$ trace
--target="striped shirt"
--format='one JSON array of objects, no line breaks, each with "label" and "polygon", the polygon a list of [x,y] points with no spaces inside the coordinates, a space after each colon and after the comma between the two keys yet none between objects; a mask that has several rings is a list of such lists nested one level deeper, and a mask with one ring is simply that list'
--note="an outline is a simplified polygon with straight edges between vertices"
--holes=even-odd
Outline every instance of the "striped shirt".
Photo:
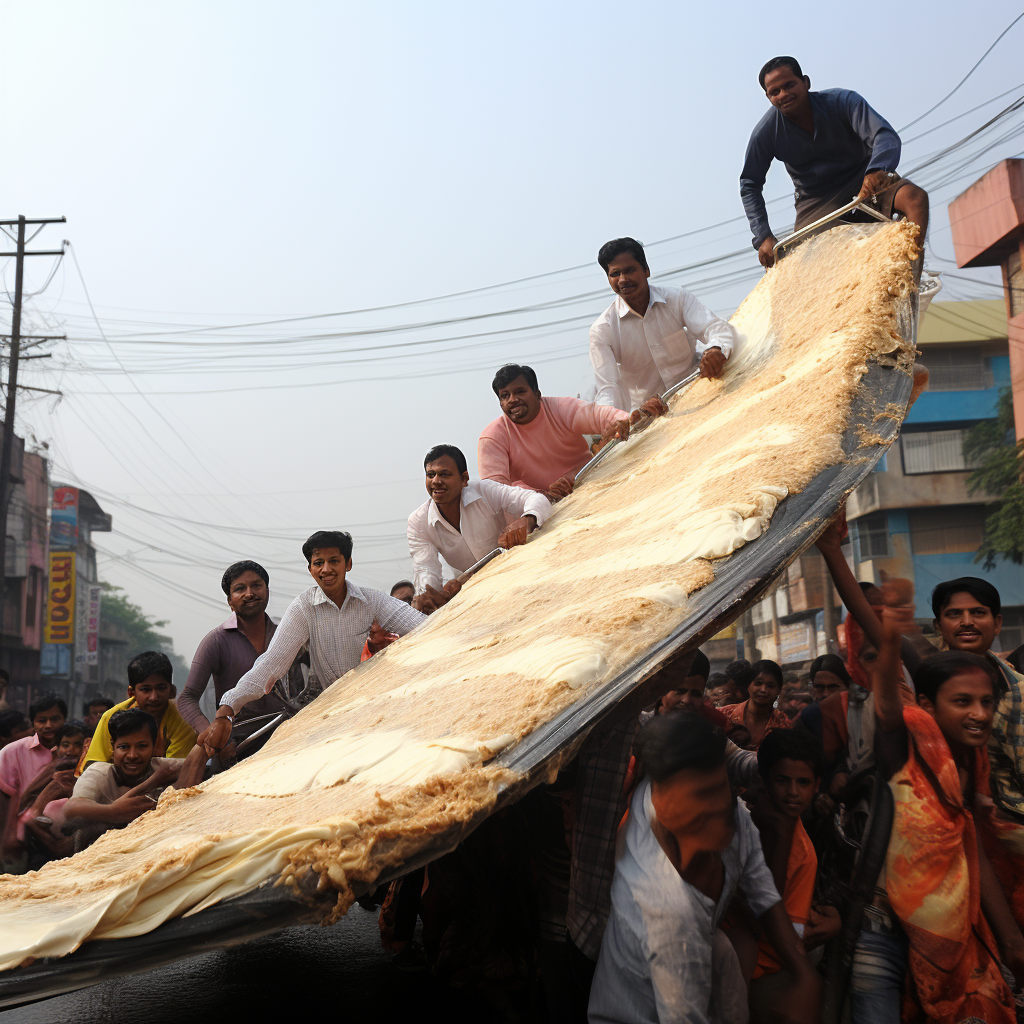
[{"label": "striped shirt", "polygon": [[417,627],[427,617],[405,603],[376,590],[359,587],[348,580],[346,597],[340,609],[316,584],[296,597],[287,608],[267,649],[234,687],[223,694],[219,705],[230,705],[234,711],[269,692],[275,681],[285,675],[302,646],[309,643],[311,672],[325,688],[357,665],[374,620],[386,631],[404,635]]}]

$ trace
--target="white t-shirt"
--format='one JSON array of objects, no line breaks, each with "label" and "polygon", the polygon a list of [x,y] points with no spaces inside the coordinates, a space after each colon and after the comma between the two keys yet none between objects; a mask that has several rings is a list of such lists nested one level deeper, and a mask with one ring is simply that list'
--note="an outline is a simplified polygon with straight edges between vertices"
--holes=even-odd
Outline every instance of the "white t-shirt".
[{"label": "white t-shirt", "polygon": [[648,779],[633,794],[627,826],[620,835],[611,892],[612,910],[604,936],[592,986],[589,1007],[589,1024],[657,1024],[668,1020],[680,1024],[709,1024],[712,995],[712,952],[716,930],[737,888],[742,891],[754,915],[760,916],[781,900],[762,853],[759,835],[744,804],[738,803],[735,812],[736,835],[722,855],[725,878],[722,893],[717,903],[683,880],[662,848],[650,825],[655,818]]},{"label": "white t-shirt", "polygon": [[93,762],[85,770],[76,782],[71,797],[88,799],[100,804],[110,804],[149,778],[157,767],[164,766],[180,767],[185,760],[181,758],[154,757],[146,774],[133,780],[127,786],[119,783],[114,764],[110,762]]}]

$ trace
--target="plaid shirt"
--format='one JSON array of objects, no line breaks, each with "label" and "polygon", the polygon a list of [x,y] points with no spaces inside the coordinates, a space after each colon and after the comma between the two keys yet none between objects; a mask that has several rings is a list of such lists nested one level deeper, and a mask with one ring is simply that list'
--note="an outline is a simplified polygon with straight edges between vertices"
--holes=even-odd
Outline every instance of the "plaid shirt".
[{"label": "plaid shirt", "polygon": [[349,581],[345,600],[340,610],[316,584],[295,598],[285,612],[267,649],[234,687],[223,694],[219,705],[230,704],[235,711],[270,691],[275,681],[285,675],[304,644],[309,643],[311,671],[322,686],[329,685],[360,663],[361,654],[374,620],[386,631],[406,635],[427,618],[405,603],[376,590],[361,588]]},{"label": "plaid shirt", "polygon": [[1021,769],[1024,764],[1024,697],[1022,693],[1023,677],[1014,671],[1009,664],[989,653],[988,658],[1002,676],[1007,688],[998,703],[988,744],[990,758],[992,795],[998,805],[1019,820],[1024,820],[1024,783],[1021,776]]},{"label": "plaid shirt", "polygon": [[570,885],[566,923],[572,942],[590,959],[596,962],[611,908],[611,884],[614,873],[617,830],[626,808],[626,796],[623,791],[632,745],[639,723],[636,717],[630,716],[606,735],[588,737],[580,751],[573,815]]}]

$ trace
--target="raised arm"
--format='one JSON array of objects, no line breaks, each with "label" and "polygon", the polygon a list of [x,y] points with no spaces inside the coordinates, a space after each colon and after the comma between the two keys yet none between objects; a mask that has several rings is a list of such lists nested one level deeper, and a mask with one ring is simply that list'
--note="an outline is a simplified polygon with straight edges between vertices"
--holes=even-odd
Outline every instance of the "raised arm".
[{"label": "raised arm", "polygon": [[907,612],[904,608],[881,608],[880,642],[877,646],[878,658],[870,665],[869,674],[871,678],[876,720],[883,731],[893,733],[905,729],[902,703],[899,690],[902,677],[900,652],[901,628],[905,625]]},{"label": "raised arm", "polygon": [[[836,590],[843,604],[863,631],[867,640],[878,650],[881,642],[881,625],[879,619],[853,574],[842,551],[842,542],[848,531],[844,505],[819,537],[816,544],[824,559]],[[909,641],[901,640],[901,658],[912,673],[920,662],[920,656]]]}]

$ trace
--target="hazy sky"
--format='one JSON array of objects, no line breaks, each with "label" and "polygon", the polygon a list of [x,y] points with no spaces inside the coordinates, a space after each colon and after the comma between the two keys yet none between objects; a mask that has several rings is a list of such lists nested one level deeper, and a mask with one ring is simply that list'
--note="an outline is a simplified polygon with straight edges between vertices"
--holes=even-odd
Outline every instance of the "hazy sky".
[{"label": "hazy sky", "polygon": [[[226,616],[219,575],[235,558],[254,557],[270,569],[273,615],[310,582],[298,548],[313,528],[344,527],[355,535],[354,580],[384,589],[412,571],[404,539],[406,517],[424,498],[421,455],[435,442],[457,443],[475,466],[476,438],[498,409],[488,382],[503,361],[532,362],[548,394],[578,394],[588,381],[587,327],[612,298],[594,258],[602,241],[627,233],[649,243],[723,225],[649,247],[652,270],[689,287],[720,313],[730,313],[759,277],[738,197],[737,178],[750,129],[767,106],[755,75],[777,52],[797,55],[816,88],[854,87],[899,129],[922,114],[956,84],[1020,10],[1019,3],[988,0],[965,17],[964,4],[892,5],[865,20],[852,7],[796,4],[399,4],[179,2],[171,5],[0,0],[0,217],[67,215],[33,244],[48,249],[69,238],[100,321],[94,321],[74,261],[29,260],[28,290],[46,288],[27,302],[24,330],[68,332],[51,359],[26,364],[25,383],[63,390],[64,399],[19,397],[18,430],[49,444],[53,480],[86,486],[113,517],[115,533],[97,536],[102,576],[168,625],[178,651],[189,659],[200,637]],[[1021,21],[953,98],[904,134],[904,171],[978,127],[1021,93]],[[917,178],[933,190],[932,266],[953,271],[946,203],[997,160],[1024,152],[1019,116]],[[999,297],[992,274],[965,273],[980,284],[947,278],[945,298]],[[551,276],[441,301],[418,301],[543,274]],[[792,192],[783,169],[775,168],[765,191],[770,198]],[[769,207],[779,230],[793,221],[789,201]],[[414,304],[310,320],[280,319]],[[731,253],[733,258],[701,268],[692,264]],[[13,263],[7,261],[3,284],[13,291]]]}]

